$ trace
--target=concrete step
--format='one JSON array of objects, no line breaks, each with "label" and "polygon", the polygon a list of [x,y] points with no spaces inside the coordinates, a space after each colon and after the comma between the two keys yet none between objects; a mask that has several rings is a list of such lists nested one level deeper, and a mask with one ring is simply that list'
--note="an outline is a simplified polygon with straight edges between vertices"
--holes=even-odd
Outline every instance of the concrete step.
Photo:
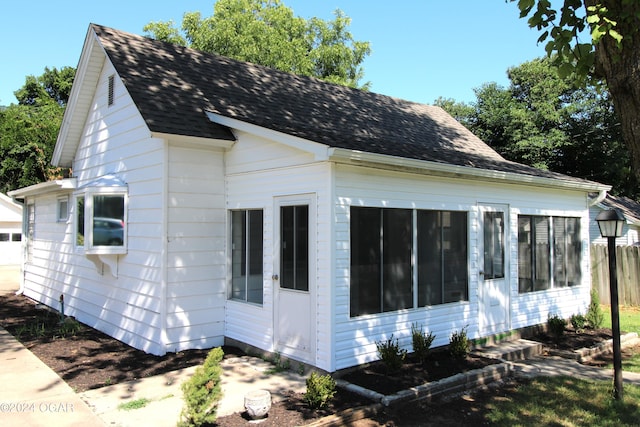
[{"label": "concrete step", "polygon": [[484,347],[476,348],[472,353],[485,357],[509,361],[524,360],[541,354],[543,350],[543,346],[541,343],[524,339],[513,340],[490,345]]}]

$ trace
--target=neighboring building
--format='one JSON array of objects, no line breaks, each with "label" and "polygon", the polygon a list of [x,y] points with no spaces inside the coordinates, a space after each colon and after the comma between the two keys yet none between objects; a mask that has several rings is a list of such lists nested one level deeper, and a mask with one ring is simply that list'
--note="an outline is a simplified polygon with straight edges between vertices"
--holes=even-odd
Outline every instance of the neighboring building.
[{"label": "neighboring building", "polygon": [[604,210],[613,209],[617,210],[623,214],[626,220],[623,230],[623,235],[615,240],[617,245],[640,245],[640,203],[626,197],[618,196],[606,195],[606,198],[591,205],[590,210],[590,235],[592,244],[607,244],[607,240],[601,236],[595,217]]},{"label": "neighboring building", "polygon": [[609,191],[608,186],[535,169],[505,160],[440,108],[338,86],[145,38],[92,24],[88,31],[52,161],[54,165],[73,169],[74,178],[24,188],[10,193],[34,213],[33,231],[27,238],[24,294],[54,307],[63,293],[66,313],[133,346],[155,354],[238,342],[304,362],[330,372],[376,359],[376,342],[394,336],[410,350],[412,323],[436,335],[434,346],[447,345],[452,332],[466,328],[471,339],[544,323],[550,314],[566,316],[585,310],[590,298],[588,193]]},{"label": "neighboring building", "polygon": [[22,262],[21,242],[22,230],[22,206],[11,199],[4,194],[0,193],[0,266],[11,265],[19,266]]}]

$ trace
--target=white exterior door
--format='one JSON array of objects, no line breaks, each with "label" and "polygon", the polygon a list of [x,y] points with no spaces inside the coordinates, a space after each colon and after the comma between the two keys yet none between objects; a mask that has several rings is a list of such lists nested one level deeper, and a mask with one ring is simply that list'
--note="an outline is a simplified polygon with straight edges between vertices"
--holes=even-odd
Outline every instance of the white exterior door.
[{"label": "white exterior door", "polygon": [[507,205],[481,205],[479,209],[479,252],[480,256],[479,265],[479,326],[481,335],[493,334],[506,331],[510,328],[509,309],[509,255],[508,250],[509,210]]},{"label": "white exterior door", "polygon": [[275,294],[274,315],[274,346],[276,351],[282,354],[304,362],[313,363],[315,352],[315,310],[314,306],[315,284],[315,204],[312,194],[292,197],[280,197],[276,199],[274,213],[275,234],[274,239],[274,273],[273,277]]}]

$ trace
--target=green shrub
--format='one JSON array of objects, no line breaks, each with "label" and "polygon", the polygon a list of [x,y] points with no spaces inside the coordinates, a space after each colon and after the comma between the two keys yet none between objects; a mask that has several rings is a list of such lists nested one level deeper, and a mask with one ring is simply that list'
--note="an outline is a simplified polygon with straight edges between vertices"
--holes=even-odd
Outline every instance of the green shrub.
[{"label": "green shrub", "polygon": [[74,336],[82,329],[82,325],[78,321],[71,317],[66,317],[62,322],[59,327],[58,332],[59,335],[64,338],[65,337]]},{"label": "green shrub", "polygon": [[418,328],[417,324],[412,324],[411,330],[412,336],[413,351],[420,361],[423,362],[427,360],[430,350],[431,345],[435,339],[435,335],[430,331],[429,334],[425,334],[422,327]]},{"label": "green shrub", "polygon": [[206,423],[212,424],[216,419],[217,406],[219,401],[222,396],[220,379],[222,370],[220,363],[224,355],[222,348],[214,348],[209,353],[203,364],[196,369],[192,377],[181,385],[185,405],[182,410],[178,426],[200,426]]},{"label": "green shrub", "polygon": [[587,327],[594,329],[598,329],[602,327],[604,320],[604,315],[601,308],[599,296],[597,290],[592,288],[591,291],[591,300],[587,310],[586,316]]},{"label": "green shrub", "polygon": [[549,316],[547,323],[548,329],[551,334],[556,342],[559,342],[562,338],[564,334],[566,327],[566,320],[557,315]]},{"label": "green shrub", "polygon": [[456,331],[453,332],[450,338],[449,347],[449,351],[451,355],[454,359],[460,360],[465,359],[468,355],[470,351],[470,344],[467,335],[466,328],[468,327],[463,327],[460,332]]},{"label": "green shrub", "polygon": [[586,318],[584,315],[580,314],[575,314],[570,317],[570,322],[573,327],[577,332],[581,331],[585,328],[586,324]]},{"label": "green shrub", "polygon": [[406,357],[407,351],[408,350],[400,349],[397,338],[394,343],[393,336],[392,334],[391,337],[385,342],[376,342],[377,353],[385,365],[389,373],[394,373],[400,370]]},{"label": "green shrub", "polygon": [[306,381],[307,388],[304,397],[305,400],[311,408],[318,409],[326,406],[334,396],[336,392],[336,381],[328,374],[324,375],[320,375],[313,371],[310,376]]}]

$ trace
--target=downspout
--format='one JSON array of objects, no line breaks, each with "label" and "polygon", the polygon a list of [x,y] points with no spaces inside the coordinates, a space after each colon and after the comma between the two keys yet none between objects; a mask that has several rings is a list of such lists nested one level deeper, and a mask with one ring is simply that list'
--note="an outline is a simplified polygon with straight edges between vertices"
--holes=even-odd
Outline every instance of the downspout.
[{"label": "downspout", "polygon": [[597,197],[596,197],[592,200],[588,202],[589,206],[590,207],[600,203],[606,198],[607,194],[607,190],[600,190]]}]

